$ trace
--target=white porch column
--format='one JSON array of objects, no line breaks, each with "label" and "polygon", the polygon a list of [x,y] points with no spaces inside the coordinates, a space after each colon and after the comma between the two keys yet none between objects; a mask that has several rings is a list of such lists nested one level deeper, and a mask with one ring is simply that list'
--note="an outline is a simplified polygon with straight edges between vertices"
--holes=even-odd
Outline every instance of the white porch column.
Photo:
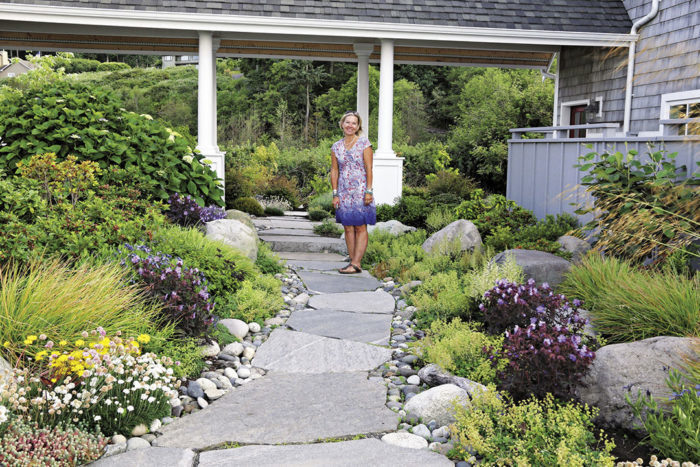
[{"label": "white porch column", "polygon": [[402,190],[402,174],[403,158],[396,157],[392,147],[393,101],[393,65],[394,45],[392,40],[382,40],[381,45],[378,129],[378,143],[374,158],[373,170],[374,174],[374,196],[377,204],[395,204],[395,199],[401,196]]},{"label": "white porch column", "polygon": [[197,148],[206,159],[212,161],[211,166],[223,183],[224,175],[224,154],[219,149],[217,144],[216,92],[216,64],[214,59],[216,52],[214,47],[213,34],[209,32],[199,32],[198,75],[198,143]]},{"label": "white porch column", "polygon": [[368,139],[370,137],[369,126],[369,57],[374,48],[374,44],[364,43],[355,43],[354,50],[358,58],[357,99],[356,107],[363,123],[365,135]]}]

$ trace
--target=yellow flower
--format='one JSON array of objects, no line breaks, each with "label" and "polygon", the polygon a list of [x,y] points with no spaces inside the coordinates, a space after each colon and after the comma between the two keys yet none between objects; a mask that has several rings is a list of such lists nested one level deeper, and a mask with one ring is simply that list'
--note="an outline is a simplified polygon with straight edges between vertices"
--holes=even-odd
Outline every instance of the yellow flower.
[{"label": "yellow flower", "polygon": [[37,340],[37,336],[33,335],[29,335],[24,341],[25,346],[26,345],[30,345],[34,343]]},{"label": "yellow flower", "polygon": [[48,353],[49,352],[45,350],[38,352],[35,356],[35,360],[37,361],[41,361]]},{"label": "yellow flower", "polygon": [[65,340],[61,340],[58,345],[62,347],[67,345],[69,343]]},{"label": "yellow flower", "polygon": [[80,339],[76,341],[75,340],[75,345],[79,347],[81,347],[85,344],[84,340]]},{"label": "yellow flower", "polygon": [[11,344],[9,341],[5,341],[3,345],[5,348],[9,348]]},{"label": "yellow flower", "polygon": [[138,342],[139,342],[143,344],[147,344],[150,342],[151,338],[148,334],[142,334],[137,337]]}]

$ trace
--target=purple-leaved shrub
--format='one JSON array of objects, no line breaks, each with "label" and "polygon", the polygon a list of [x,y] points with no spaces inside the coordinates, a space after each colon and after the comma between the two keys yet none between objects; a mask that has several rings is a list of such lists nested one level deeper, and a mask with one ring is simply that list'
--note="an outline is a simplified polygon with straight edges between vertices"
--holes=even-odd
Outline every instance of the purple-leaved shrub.
[{"label": "purple-leaved shrub", "polygon": [[490,353],[494,367],[500,359],[506,358],[509,362],[504,369],[499,371],[500,389],[506,390],[517,400],[525,399],[531,395],[541,398],[550,393],[559,398],[572,399],[575,388],[585,374],[595,357],[595,353],[586,346],[578,332],[585,322],[575,314],[569,326],[551,325],[533,317],[530,324],[524,328],[516,325],[511,332],[506,331],[502,349],[498,350],[484,348],[484,352]]},{"label": "purple-leaved shrub", "polygon": [[160,252],[152,253],[149,247],[142,245],[135,246],[123,245],[126,249],[130,251],[122,261],[122,265],[130,265],[134,270],[138,279],[145,284],[148,291],[161,305],[166,319],[174,324],[188,336],[197,337],[206,337],[215,321],[212,312],[214,305],[208,292],[204,275],[196,268],[185,267],[182,260]]},{"label": "purple-leaved shrub", "polygon": [[183,196],[177,193],[172,193],[168,199],[169,209],[167,213],[168,218],[173,222],[184,227],[189,227],[227,217],[224,209],[214,205],[203,207],[199,205],[193,197],[189,195]]},{"label": "purple-leaved shrub", "polygon": [[[538,287],[533,279],[529,279],[526,284],[518,284],[502,279],[497,281],[495,287],[484,293],[483,300],[479,307],[483,314],[486,331],[491,334],[499,335],[515,326],[526,327],[530,325],[533,318],[537,321],[542,321],[549,325],[571,325],[573,318],[578,315],[578,309],[581,305],[580,300],[573,300],[573,307],[564,295],[554,293],[546,282]],[[577,318],[575,323],[580,323],[580,327],[574,328],[574,333],[586,323]]]}]

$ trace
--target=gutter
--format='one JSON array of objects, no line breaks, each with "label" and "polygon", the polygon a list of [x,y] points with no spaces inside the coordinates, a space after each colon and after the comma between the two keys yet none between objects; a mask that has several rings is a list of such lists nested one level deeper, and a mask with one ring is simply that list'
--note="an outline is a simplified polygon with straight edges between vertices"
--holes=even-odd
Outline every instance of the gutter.
[{"label": "gutter", "polygon": [[[628,60],[626,85],[624,110],[623,133],[626,137],[629,134],[631,114],[631,106],[633,94],[633,83],[636,48],[636,40],[630,43]],[[630,31],[630,35],[637,35],[639,29],[653,19],[658,14],[660,0],[652,0],[652,4],[651,11],[646,15],[634,23]]]}]

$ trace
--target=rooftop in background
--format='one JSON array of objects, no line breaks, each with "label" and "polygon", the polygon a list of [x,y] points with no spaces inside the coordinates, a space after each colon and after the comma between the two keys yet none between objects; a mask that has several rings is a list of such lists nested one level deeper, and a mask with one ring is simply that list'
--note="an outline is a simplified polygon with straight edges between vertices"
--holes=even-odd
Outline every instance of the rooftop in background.
[{"label": "rooftop in background", "polygon": [[239,15],[250,16],[372,22],[502,29],[613,33],[628,33],[632,24],[621,0],[498,0],[472,1],[444,0],[296,0],[136,0],[4,0],[3,3],[103,9],[215,15]]}]

